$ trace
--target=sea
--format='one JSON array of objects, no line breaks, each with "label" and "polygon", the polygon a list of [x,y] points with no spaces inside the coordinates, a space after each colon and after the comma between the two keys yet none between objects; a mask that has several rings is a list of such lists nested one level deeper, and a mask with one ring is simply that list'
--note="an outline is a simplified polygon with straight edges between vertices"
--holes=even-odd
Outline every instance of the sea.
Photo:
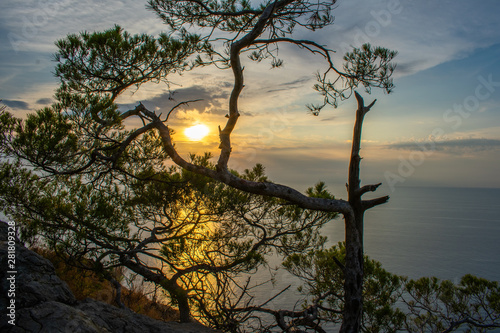
[{"label": "sea", "polygon": [[[364,234],[365,254],[381,263],[387,271],[414,279],[426,276],[434,276],[440,279],[447,279],[457,283],[463,275],[470,273],[477,276],[491,280],[500,281],[500,189],[492,188],[449,188],[427,187],[398,187],[390,194],[390,202],[374,208],[366,212]],[[296,290],[301,283],[298,279],[279,268],[281,259],[275,257],[270,260],[272,266],[278,268],[273,283],[264,284],[256,297],[257,302],[263,302],[287,287],[289,288],[265,306],[275,308],[300,309],[304,296]],[[342,218],[338,218],[329,222],[322,230],[322,234],[328,237],[328,244],[332,245],[344,240],[344,226]],[[261,283],[270,279],[269,270],[262,270],[255,275],[256,282]]]}]

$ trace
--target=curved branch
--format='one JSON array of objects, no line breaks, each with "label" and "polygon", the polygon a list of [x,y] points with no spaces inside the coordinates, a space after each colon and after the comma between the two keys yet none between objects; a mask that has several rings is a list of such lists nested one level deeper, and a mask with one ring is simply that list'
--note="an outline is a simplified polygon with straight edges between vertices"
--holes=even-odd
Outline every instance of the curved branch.
[{"label": "curved branch", "polygon": [[[335,51],[330,50],[319,44],[313,41],[307,40],[296,40],[292,38],[280,37],[282,38],[263,39],[255,40],[252,44],[270,44],[282,42],[286,42],[294,44],[300,46],[298,47],[303,47],[313,53],[318,53],[322,55],[327,61],[329,65],[329,69],[331,69],[339,75],[343,77],[351,78],[352,77],[348,74],[340,71],[335,67],[331,58],[330,53]],[[311,46],[316,48],[319,50],[314,50],[309,47]]]},{"label": "curved branch", "polygon": [[173,107],[171,109],[168,113],[165,119],[165,122],[169,120],[168,119],[172,112],[178,108],[183,105],[188,105],[190,103],[199,102],[197,101],[202,101],[202,99],[196,99],[194,100],[184,101],[179,103]]},{"label": "curved branch", "polygon": [[154,124],[150,123],[136,130],[129,135],[125,140],[120,143],[119,148],[117,152],[113,154],[112,158],[113,162],[117,162],[116,161],[130,144],[139,136],[145,133],[154,128]]},{"label": "curved branch", "polygon": [[273,2],[266,7],[259,18],[257,22],[251,31],[239,40],[232,44],[230,50],[230,63],[234,77],[234,85],[230,96],[229,105],[229,117],[225,127],[220,132],[220,145],[221,153],[217,165],[218,170],[227,170],[227,164],[230,157],[231,149],[230,136],[235,126],[239,116],[238,105],[238,99],[244,86],[243,69],[241,65],[240,54],[241,50],[251,45],[256,38],[263,32],[267,25],[269,20],[273,13],[288,4],[293,2],[293,0],[284,0],[277,2]]},{"label": "curved branch", "polygon": [[457,328],[464,324],[468,324],[475,327],[487,329],[500,328],[500,324],[493,323],[489,324],[483,324],[469,317],[468,317],[461,320],[451,322],[449,327],[441,332],[442,333],[446,333],[455,331]]}]

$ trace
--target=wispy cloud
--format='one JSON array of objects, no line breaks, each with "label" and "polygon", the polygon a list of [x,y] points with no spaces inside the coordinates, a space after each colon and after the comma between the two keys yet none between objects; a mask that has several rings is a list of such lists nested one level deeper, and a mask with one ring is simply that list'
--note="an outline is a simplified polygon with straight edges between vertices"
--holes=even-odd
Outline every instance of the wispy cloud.
[{"label": "wispy cloud", "polygon": [[283,83],[281,83],[276,87],[267,90],[268,93],[275,92],[292,89],[303,88],[306,83],[310,82],[313,78],[312,76],[310,77],[303,76],[298,79],[291,81]]},{"label": "wispy cloud", "polygon": [[500,140],[496,139],[474,138],[465,138],[461,139],[456,139],[441,141],[412,141],[395,143],[387,145],[386,148],[401,150],[416,150],[435,151],[453,154],[457,154],[500,149]]},{"label": "wispy cloud", "polygon": [[334,116],[330,117],[321,119],[321,121],[333,121],[337,119],[339,117]]}]

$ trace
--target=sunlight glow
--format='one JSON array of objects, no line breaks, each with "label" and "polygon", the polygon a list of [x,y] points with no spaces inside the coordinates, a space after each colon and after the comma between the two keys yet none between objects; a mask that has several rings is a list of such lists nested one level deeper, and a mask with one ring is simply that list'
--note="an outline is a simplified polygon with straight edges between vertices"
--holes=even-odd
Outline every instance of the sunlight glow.
[{"label": "sunlight glow", "polygon": [[184,129],[184,133],[190,140],[194,141],[198,141],[202,139],[209,133],[209,129],[206,125],[200,124]]}]

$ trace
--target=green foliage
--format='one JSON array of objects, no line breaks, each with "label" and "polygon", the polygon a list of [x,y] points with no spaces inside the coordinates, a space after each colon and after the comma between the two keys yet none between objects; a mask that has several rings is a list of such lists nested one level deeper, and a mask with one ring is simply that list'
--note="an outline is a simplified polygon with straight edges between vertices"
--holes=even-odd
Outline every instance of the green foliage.
[{"label": "green foliage", "polygon": [[[226,32],[249,31],[255,23],[258,17],[255,15],[262,11],[262,6],[255,8],[252,7],[251,1],[243,0],[229,0],[217,1],[213,0],[200,2],[196,1],[176,1],[152,0],[148,2],[151,9],[155,11],[162,20],[173,30],[181,29],[192,25],[196,25],[203,28],[208,27],[213,27]],[[220,13],[220,15],[212,15],[212,13]]]},{"label": "green foliage", "polygon": [[52,108],[45,108],[38,111],[34,114],[30,114],[24,122],[18,121],[15,130],[17,134],[12,144],[13,148],[23,152],[23,157],[27,159],[37,166],[50,167],[53,165],[64,163],[78,152],[77,139],[72,130],[72,125],[64,115]]},{"label": "green foliage", "polygon": [[500,327],[500,288],[497,281],[491,281],[468,274],[462,277],[459,283],[455,284],[447,280],[441,281],[436,278],[423,278],[416,280],[410,280],[405,287],[404,301],[408,306],[409,311],[406,321],[406,329],[412,332],[423,331],[436,332],[443,331],[450,332],[464,326],[467,332],[481,332]]},{"label": "green foliage", "polygon": [[310,197],[320,198],[327,199],[334,199],[333,195],[331,193],[330,194],[326,188],[326,184],[323,182],[319,182],[313,187],[309,188],[306,190],[306,194]]},{"label": "green foliage", "polygon": [[395,51],[391,51],[385,48],[379,47],[373,47],[369,44],[365,44],[360,48],[354,48],[352,52],[347,52],[344,58],[344,70],[351,81],[349,84],[353,86],[357,86],[355,81],[359,81],[365,87],[367,92],[370,92],[372,87],[377,87],[382,88],[388,93],[390,93],[394,87],[391,77],[396,67],[396,65],[391,62],[398,53]]},{"label": "green foliage", "polygon": [[[149,6],[171,29],[175,30],[194,25],[201,27],[214,28],[224,32],[233,32],[242,33],[251,31],[266,7],[273,2],[268,0],[257,3],[246,0],[221,0],[195,1],[149,0]],[[320,2],[300,1],[291,1],[281,9],[274,12],[270,17],[275,21],[274,25],[269,24],[270,36],[285,36],[293,33],[296,27],[302,27],[314,31],[334,23],[331,11],[337,1]]]},{"label": "green foliage", "polygon": [[[321,297],[327,295],[321,302],[320,321],[340,323],[342,319],[344,278],[343,273],[343,264],[345,260],[345,247],[342,242],[328,249],[313,250],[303,254],[294,254],[286,258],[283,265],[287,270],[304,281],[304,285],[299,289],[311,298]],[[362,326],[363,332],[395,332],[402,324],[404,316],[400,310],[394,307],[398,299],[398,292],[404,280],[400,277],[389,273],[382,268],[380,263],[370,259],[364,256],[364,285],[363,294],[365,302]]]},{"label": "green foliage", "polygon": [[329,80],[326,74],[317,73],[317,77],[318,83],[314,85],[314,89],[320,93],[324,98],[323,104],[315,105],[308,105],[309,111],[314,115],[318,115],[321,110],[328,104],[337,107],[339,102],[350,97],[353,91],[361,85],[364,87],[366,92],[370,93],[372,88],[381,88],[387,93],[391,93],[394,87],[392,75],[396,67],[393,61],[398,52],[380,47],[373,47],[369,44],[365,44],[360,48],[354,48],[352,52],[348,52],[344,55],[344,59],[343,71],[339,78],[333,81]]},{"label": "green foliage", "polygon": [[[500,288],[497,281],[491,281],[466,274],[457,285],[448,280],[440,280],[434,277],[426,277],[414,280],[392,274],[383,269],[381,263],[364,256],[364,295],[362,328],[362,332],[451,332],[460,328],[468,332],[483,332],[500,327]],[[327,322],[340,323],[343,305],[343,264],[345,256],[345,250],[343,242],[329,249],[312,250],[304,254],[294,254],[287,257],[283,264],[286,269],[304,282],[300,290],[311,298],[321,298],[319,305],[320,316],[318,324]]]},{"label": "green foliage", "polygon": [[[133,215],[133,207],[124,206],[121,202],[122,190],[115,184],[110,183],[108,179],[100,185],[105,191],[96,191],[93,183],[85,183],[82,176],[74,177],[60,176],[54,179],[45,179],[16,165],[3,163],[0,172],[0,177],[2,184],[0,188],[1,198],[1,209],[7,214],[19,222],[22,240],[35,244],[37,238],[41,237],[54,248],[63,248],[65,253],[71,253],[78,257],[84,257],[93,243],[100,244],[103,240],[110,247],[123,245],[123,240],[129,233],[129,222],[126,217]],[[98,256],[104,249],[95,248]]]},{"label": "green foliage", "polygon": [[55,43],[59,50],[55,55],[55,59],[58,63],[55,74],[61,79],[62,87],[71,91],[87,95],[109,93],[113,98],[117,96],[125,89],[133,85],[139,86],[147,81],[160,82],[167,82],[167,75],[184,71],[189,67],[187,60],[193,53],[206,47],[206,43],[201,43],[199,36],[182,31],[180,40],[161,33],[158,39],[145,34],[131,36],[120,27],[116,25],[114,28],[103,32],[85,33],[78,35],[70,35]]},{"label": "green foliage", "polygon": [[5,111],[5,105],[0,108],[0,152],[3,156],[12,155],[13,153],[11,146],[11,142],[13,138],[13,135],[18,127],[20,119],[15,118],[11,113]]},{"label": "green foliage", "polygon": [[122,129],[121,124],[121,119],[118,107],[114,102],[112,98],[106,94],[100,95],[90,94],[92,95],[82,95],[74,93],[66,86],[62,85],[55,95],[59,103],[55,106],[65,111],[66,116],[75,126],[75,130],[86,129],[97,133],[112,129]]}]

